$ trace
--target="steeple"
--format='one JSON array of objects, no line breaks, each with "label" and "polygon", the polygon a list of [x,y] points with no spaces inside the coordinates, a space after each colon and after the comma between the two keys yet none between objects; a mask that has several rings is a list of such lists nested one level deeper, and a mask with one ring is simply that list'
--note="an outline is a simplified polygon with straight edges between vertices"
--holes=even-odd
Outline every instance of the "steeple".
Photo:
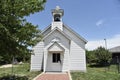
[{"label": "steeple", "polygon": [[62,8],[61,10],[59,6],[55,6],[57,7],[54,9],[52,9],[53,21],[58,22],[62,21],[62,17],[64,14],[64,12]]},{"label": "steeple", "polygon": [[62,8],[61,10],[59,6],[56,6],[56,8],[51,10],[53,18],[52,25],[51,29],[54,29],[56,27],[62,30],[63,30],[63,26],[62,23],[63,25],[62,21],[62,17],[64,14],[64,10]]}]

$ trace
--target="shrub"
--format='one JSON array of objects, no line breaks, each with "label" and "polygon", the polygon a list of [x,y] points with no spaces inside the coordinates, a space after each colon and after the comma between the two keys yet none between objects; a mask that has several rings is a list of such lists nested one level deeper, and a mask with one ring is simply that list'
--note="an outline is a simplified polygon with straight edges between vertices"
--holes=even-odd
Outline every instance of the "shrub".
[{"label": "shrub", "polygon": [[95,51],[95,55],[97,59],[96,63],[97,61],[97,64],[102,65],[104,66],[109,64],[112,58],[112,55],[109,51],[102,47],[98,47]]},{"label": "shrub", "polygon": [[109,51],[102,47],[98,47],[98,48],[92,51],[86,51],[87,57],[87,62],[91,64],[92,63],[96,63],[98,65],[105,66],[109,65],[110,61],[111,63],[112,55]]}]

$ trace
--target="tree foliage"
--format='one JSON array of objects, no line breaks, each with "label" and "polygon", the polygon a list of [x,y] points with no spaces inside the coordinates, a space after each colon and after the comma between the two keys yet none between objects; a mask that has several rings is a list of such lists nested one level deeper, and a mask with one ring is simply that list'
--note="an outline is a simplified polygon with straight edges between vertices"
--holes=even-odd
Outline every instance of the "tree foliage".
[{"label": "tree foliage", "polygon": [[102,47],[98,47],[97,49],[90,51],[86,51],[87,55],[87,59],[88,63],[92,64],[90,63],[96,63],[97,65],[101,65],[105,66],[105,65],[109,64],[112,58],[112,55],[109,51]]},{"label": "tree foliage", "polygon": [[93,51],[90,51],[86,50],[86,53],[87,57],[86,55],[87,61],[87,62],[91,64],[91,63],[95,63],[97,58],[96,58],[94,49]]},{"label": "tree foliage", "polygon": [[102,64],[100,65],[105,65],[109,63],[110,63],[110,62],[112,58],[112,56],[110,52],[104,48],[102,47],[98,47],[95,51],[95,55],[97,59],[97,63]]},{"label": "tree foliage", "polygon": [[46,0],[0,0],[0,54],[1,58],[0,58],[1,60],[4,56],[4,58],[9,56],[10,59],[12,56],[16,56],[20,54],[20,53],[24,54],[25,53],[31,53],[31,51],[28,47],[34,46],[37,42],[41,40],[41,37],[40,32],[41,32],[38,28],[38,26],[35,26],[28,22],[27,23],[26,19],[23,17],[28,16],[31,14],[35,14],[33,13],[38,12],[44,9],[44,2],[45,4]]}]

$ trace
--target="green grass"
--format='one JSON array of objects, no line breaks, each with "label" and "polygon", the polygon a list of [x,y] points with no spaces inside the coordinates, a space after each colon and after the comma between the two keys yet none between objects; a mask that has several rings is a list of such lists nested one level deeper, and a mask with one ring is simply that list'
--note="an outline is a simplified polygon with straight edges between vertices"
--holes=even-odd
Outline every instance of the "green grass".
[{"label": "green grass", "polygon": [[[115,65],[111,65],[109,68],[109,70],[104,67],[87,67],[87,71],[86,73],[80,72],[73,72],[71,73],[72,77],[73,80],[120,80],[120,73],[117,72],[117,66]],[[24,64],[18,65],[14,65],[13,70],[14,75],[16,76],[13,76],[17,78],[15,79],[11,79],[14,80],[31,80],[36,76],[42,72],[35,71],[37,72],[31,72],[29,71],[30,65],[27,63]],[[4,80],[10,80],[9,77],[11,77],[12,73],[12,69],[10,68],[0,68],[0,80],[2,80],[4,78],[5,78]]]},{"label": "green grass", "polygon": [[120,80],[120,73],[117,72],[117,67],[114,65],[113,65],[108,68],[110,69],[103,67],[87,67],[87,72],[86,73],[80,72],[73,72],[71,73],[72,77],[73,80]]},{"label": "green grass", "polygon": [[30,70],[29,67],[30,69],[30,65],[27,63],[23,64],[15,65],[13,67],[13,75],[12,72],[12,68],[0,68],[0,80],[3,78],[6,78],[5,80],[9,80],[7,78],[13,76],[14,74],[14,77],[20,78],[18,79],[14,79],[17,80],[31,80],[36,76],[42,72],[38,71],[32,72],[28,71]]}]

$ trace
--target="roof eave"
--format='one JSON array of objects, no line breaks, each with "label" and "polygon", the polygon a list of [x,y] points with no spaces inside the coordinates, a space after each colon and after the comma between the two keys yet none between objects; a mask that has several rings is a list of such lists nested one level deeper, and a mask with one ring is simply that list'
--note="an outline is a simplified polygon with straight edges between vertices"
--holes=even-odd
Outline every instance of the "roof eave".
[{"label": "roof eave", "polygon": [[46,40],[44,39],[46,38],[56,30],[57,30],[65,36],[63,37],[65,37],[69,40],[71,40],[68,35],[67,35],[58,28],[57,27],[53,29],[48,35],[44,36],[42,40]]},{"label": "roof eave", "polygon": [[74,34],[80,39],[84,41],[85,43],[85,45],[88,41],[81,36],[72,29],[65,24],[62,25],[64,26],[70,31]]},{"label": "roof eave", "polygon": [[50,25],[47,26],[49,27],[47,27],[41,32],[42,34],[51,27],[51,23]]}]

